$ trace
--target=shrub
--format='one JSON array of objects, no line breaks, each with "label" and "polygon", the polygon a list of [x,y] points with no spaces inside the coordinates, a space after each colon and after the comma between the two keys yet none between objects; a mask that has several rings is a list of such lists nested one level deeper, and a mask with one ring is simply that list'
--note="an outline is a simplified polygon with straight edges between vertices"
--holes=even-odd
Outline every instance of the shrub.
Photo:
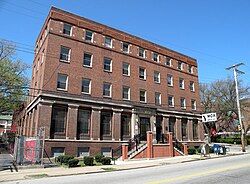
[{"label": "shrub", "polygon": [[214,153],[214,151],[213,147],[209,147],[209,153]]},{"label": "shrub", "polygon": [[111,158],[109,157],[104,157],[101,159],[101,163],[104,165],[110,165],[111,163]]},{"label": "shrub", "polygon": [[79,162],[79,160],[74,158],[75,159],[70,159],[68,162],[68,166],[71,167],[77,167],[77,166]]},{"label": "shrub", "polygon": [[188,150],[188,154],[191,155],[196,154],[196,149],[193,147],[189,147]]},{"label": "shrub", "polygon": [[196,149],[196,154],[200,154],[201,152],[201,147],[200,147]]},{"label": "shrub", "polygon": [[75,158],[73,157],[75,156],[65,155],[61,155],[57,157],[57,162],[61,163],[59,164],[64,164],[68,165],[68,161]]},{"label": "shrub", "polygon": [[95,161],[101,163],[103,158],[105,157],[101,154],[97,154],[96,156],[95,154]]},{"label": "shrub", "polygon": [[94,158],[90,156],[85,156],[83,160],[85,165],[88,166],[93,166],[93,164]]}]

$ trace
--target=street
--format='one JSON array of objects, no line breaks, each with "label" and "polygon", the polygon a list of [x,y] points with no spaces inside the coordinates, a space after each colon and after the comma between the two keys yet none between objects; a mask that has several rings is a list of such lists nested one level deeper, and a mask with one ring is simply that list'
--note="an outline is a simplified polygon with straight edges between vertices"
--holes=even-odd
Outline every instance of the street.
[{"label": "street", "polygon": [[235,156],[204,160],[200,161],[196,161],[178,164],[171,164],[173,165],[163,164],[162,166],[139,169],[128,170],[122,171],[117,171],[101,173],[80,175],[69,176],[55,177],[51,177],[38,179],[28,180],[24,180],[12,182],[6,182],[9,184],[27,184],[25,183],[40,184],[47,183],[54,184],[58,183],[62,184],[85,183],[105,184],[130,183],[128,184],[136,183],[140,184],[144,183],[149,184],[177,183],[200,183],[228,183],[226,184],[234,183],[247,184],[250,180],[249,169],[250,171],[250,154]]}]

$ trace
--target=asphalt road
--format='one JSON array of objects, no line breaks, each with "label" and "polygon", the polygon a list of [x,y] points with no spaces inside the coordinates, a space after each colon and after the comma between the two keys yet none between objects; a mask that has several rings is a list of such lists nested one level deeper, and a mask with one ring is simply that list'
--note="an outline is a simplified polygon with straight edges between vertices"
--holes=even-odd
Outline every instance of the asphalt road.
[{"label": "asphalt road", "polygon": [[198,161],[183,163],[179,164],[165,165],[154,167],[141,169],[137,169],[122,171],[116,171],[103,173],[69,176],[56,177],[27,180],[11,182],[8,182],[8,184],[30,184],[28,183],[37,184],[42,184],[46,183],[53,184],[75,184],[79,183],[90,184],[115,184],[119,183],[126,184],[161,184],[168,183],[203,184],[211,184],[215,183],[224,184],[250,184],[250,154],[245,155],[235,156],[221,158]]}]

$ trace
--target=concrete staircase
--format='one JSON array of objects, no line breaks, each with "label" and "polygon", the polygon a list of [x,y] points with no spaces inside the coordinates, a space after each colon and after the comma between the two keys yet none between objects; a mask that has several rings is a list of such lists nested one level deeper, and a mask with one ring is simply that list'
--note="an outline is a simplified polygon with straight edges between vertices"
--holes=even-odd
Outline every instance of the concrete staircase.
[{"label": "concrete staircase", "polygon": [[147,144],[145,143],[141,144],[139,144],[136,150],[136,148],[135,148],[128,152],[128,158],[131,159],[132,159],[138,154],[147,148]]}]

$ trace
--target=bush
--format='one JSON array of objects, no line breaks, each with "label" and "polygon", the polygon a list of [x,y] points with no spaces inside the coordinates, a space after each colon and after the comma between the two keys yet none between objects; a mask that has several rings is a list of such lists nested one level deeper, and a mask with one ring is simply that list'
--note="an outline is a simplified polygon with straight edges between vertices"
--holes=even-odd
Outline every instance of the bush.
[{"label": "bush", "polygon": [[68,162],[68,166],[71,167],[77,167],[77,166],[79,162],[79,160],[74,158],[75,159],[70,159]]},{"label": "bush", "polygon": [[209,153],[214,153],[214,151],[213,147],[210,147],[209,149]]},{"label": "bush", "polygon": [[193,147],[189,147],[188,149],[188,153],[189,155],[193,155],[196,154],[196,149]]},{"label": "bush", "polygon": [[201,152],[201,147],[200,147],[196,149],[196,154],[200,154]]},{"label": "bush", "polygon": [[85,165],[88,166],[93,166],[94,158],[90,156],[85,156],[83,160]]},{"label": "bush", "polygon": [[69,160],[74,159],[74,156],[66,155],[61,155],[57,157],[57,162],[61,163],[59,164],[64,164],[68,165]]},{"label": "bush", "polygon": [[95,161],[101,163],[103,158],[105,157],[101,154],[97,154],[95,157]]},{"label": "bush", "polygon": [[111,163],[111,158],[109,157],[104,157],[101,159],[101,163],[104,165],[110,165]]}]

